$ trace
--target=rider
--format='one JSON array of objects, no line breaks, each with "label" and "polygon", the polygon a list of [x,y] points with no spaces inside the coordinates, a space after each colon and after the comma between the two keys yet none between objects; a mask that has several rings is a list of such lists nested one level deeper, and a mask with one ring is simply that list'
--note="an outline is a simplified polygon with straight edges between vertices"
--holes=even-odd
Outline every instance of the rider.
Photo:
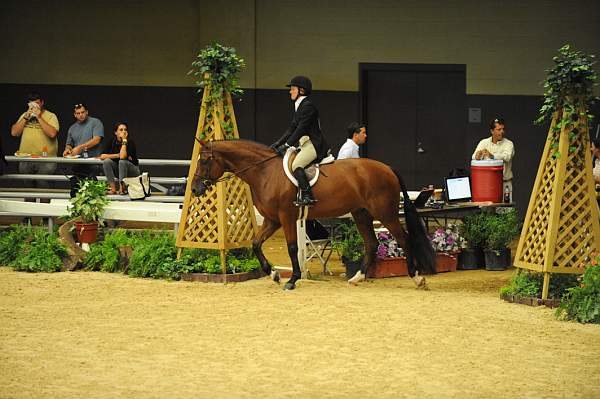
[{"label": "rider", "polygon": [[299,200],[293,203],[297,206],[314,205],[317,201],[314,197],[304,168],[315,162],[319,162],[331,152],[320,128],[319,112],[308,96],[312,93],[312,84],[310,78],[303,76],[294,76],[286,87],[290,88],[290,96],[295,106],[295,112],[290,126],[279,140],[270,146],[283,157],[288,147],[293,146],[300,150],[292,164],[293,175],[297,179],[301,192]]}]

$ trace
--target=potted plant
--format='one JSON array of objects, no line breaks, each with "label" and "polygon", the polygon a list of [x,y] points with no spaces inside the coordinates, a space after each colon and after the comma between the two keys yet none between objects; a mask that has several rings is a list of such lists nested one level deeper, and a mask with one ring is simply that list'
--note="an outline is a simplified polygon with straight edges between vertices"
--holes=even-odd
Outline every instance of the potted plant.
[{"label": "potted plant", "polygon": [[377,250],[377,259],[375,265],[367,271],[367,276],[373,278],[380,278],[402,276],[408,275],[408,270],[406,257],[404,255],[404,250],[397,243],[393,236],[387,231],[382,231],[377,233],[377,238],[379,242]]},{"label": "potted plant", "polygon": [[511,251],[508,247],[513,240],[519,236],[520,232],[520,224],[517,218],[516,211],[512,209],[511,210],[498,214],[491,215],[487,223],[487,235],[484,247],[486,270],[505,270],[510,266],[511,258]]},{"label": "potted plant", "polygon": [[70,205],[68,208],[68,217],[75,220],[75,226],[78,239],[80,243],[90,243],[96,241],[98,226],[103,224],[103,218],[104,210],[109,201],[107,197],[107,186],[105,182],[87,179],[80,182],[79,189],[74,197],[70,201]]},{"label": "potted plant", "polygon": [[483,250],[487,234],[487,229],[486,225],[489,215],[486,211],[475,214],[466,216],[459,228],[460,233],[466,242],[466,246],[460,253],[458,259],[458,268],[465,270],[472,270],[485,267],[484,253]]},{"label": "potted plant", "polygon": [[461,236],[457,225],[449,224],[445,227],[441,227],[437,229],[430,238],[431,243],[436,253],[436,266],[437,272],[455,271],[457,267],[458,257],[459,252],[466,246],[465,239]]},{"label": "potted plant", "polygon": [[346,267],[346,279],[352,278],[360,269],[364,258],[364,243],[360,234],[354,222],[345,224],[341,225],[339,230],[340,234],[340,239],[337,239],[334,243],[334,247],[341,255],[342,262]]}]

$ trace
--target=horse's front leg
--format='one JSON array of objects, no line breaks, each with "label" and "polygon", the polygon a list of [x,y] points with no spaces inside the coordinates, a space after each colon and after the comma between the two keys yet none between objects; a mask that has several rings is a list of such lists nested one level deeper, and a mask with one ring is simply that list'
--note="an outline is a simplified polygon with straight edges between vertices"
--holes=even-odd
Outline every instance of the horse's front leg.
[{"label": "horse's front leg", "polygon": [[268,219],[265,218],[262,226],[260,230],[253,240],[252,245],[253,251],[260,263],[264,273],[271,276],[272,280],[279,284],[280,281],[280,276],[277,270],[272,269],[262,250],[263,243],[281,226],[279,222]]},{"label": "horse's front leg", "polygon": [[301,271],[298,259],[297,235],[295,219],[293,217],[282,220],[282,224],[287,244],[288,249],[288,253],[290,257],[292,265],[292,275],[290,279],[284,286],[284,290],[291,290],[295,289],[295,282],[301,278]]}]

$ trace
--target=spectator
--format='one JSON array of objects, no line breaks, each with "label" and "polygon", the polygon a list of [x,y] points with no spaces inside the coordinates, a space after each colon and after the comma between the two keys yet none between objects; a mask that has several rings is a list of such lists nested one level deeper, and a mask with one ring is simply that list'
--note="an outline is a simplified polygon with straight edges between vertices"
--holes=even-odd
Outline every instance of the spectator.
[{"label": "spectator", "polygon": [[128,131],[128,125],[123,122],[116,124],[114,131],[115,136],[107,153],[100,154],[100,158],[103,162],[104,173],[110,186],[109,194],[115,194],[117,191],[115,179],[115,174],[118,173],[119,190],[119,194],[126,194],[126,188],[123,179],[129,176],[136,176],[140,174],[139,164],[137,156],[135,143],[130,137]]},{"label": "spectator", "polygon": [[366,125],[354,122],[349,125],[347,129],[348,133],[348,137],[346,141],[340,149],[338,153],[337,159],[358,158],[360,157],[359,152],[359,145],[364,144],[366,140],[367,136],[366,131]]},{"label": "spectator", "polygon": [[[57,157],[59,123],[56,115],[45,108],[45,104],[44,100],[39,93],[30,93],[27,98],[28,108],[11,127],[11,136],[16,137],[21,136],[21,140],[18,152],[20,153],[41,156]],[[56,163],[37,162],[21,162],[19,165],[19,172],[23,174],[52,174],[56,169]],[[49,188],[49,182],[42,180],[35,180],[34,185],[40,188]]]},{"label": "spectator", "polygon": [[[64,152],[62,156],[78,156],[99,157],[101,152],[100,144],[104,136],[104,128],[102,123],[99,119],[89,116],[87,106],[82,103],[74,105],[74,115],[76,122],[69,128]],[[97,165],[76,165],[72,168],[75,175],[81,177],[94,177],[99,173],[100,169]]]},{"label": "spectator", "polygon": [[90,116],[85,104],[79,103],[74,106],[74,115],[76,122],[69,128],[67,137],[66,146],[62,156],[67,156],[82,155],[86,150],[90,158],[99,156],[101,151],[100,144],[104,136],[104,128],[102,122],[98,119]]},{"label": "spectator", "polygon": [[594,181],[597,185],[600,184],[600,138],[596,138],[592,140],[591,145],[592,159],[593,173]]},{"label": "spectator", "polygon": [[491,122],[489,127],[491,136],[480,141],[471,158],[476,160],[489,159],[498,159],[504,161],[503,174],[503,193],[508,189],[510,196],[510,201],[513,202],[513,187],[512,182],[513,176],[512,167],[512,163],[515,153],[513,142],[505,137],[505,121],[501,118],[496,118]]}]

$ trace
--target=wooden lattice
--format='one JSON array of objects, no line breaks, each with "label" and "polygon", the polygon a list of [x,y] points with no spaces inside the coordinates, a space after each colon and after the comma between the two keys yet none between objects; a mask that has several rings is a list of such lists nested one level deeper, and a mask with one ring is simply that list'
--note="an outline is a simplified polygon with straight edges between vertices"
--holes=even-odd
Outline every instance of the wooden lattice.
[{"label": "wooden lattice", "polygon": [[515,258],[515,266],[544,273],[544,284],[542,298],[547,300],[550,273],[581,273],[581,265],[588,261],[592,252],[600,250],[600,217],[595,195],[592,173],[588,123],[583,117],[572,125],[565,125],[561,128],[558,140],[559,157],[553,157],[552,142],[556,136],[554,128],[561,119],[565,111],[561,110],[554,115],[536,178]]},{"label": "wooden lattice", "polygon": [[[249,186],[238,178],[234,178],[219,182],[201,197],[194,197],[191,192],[191,184],[187,185],[176,244],[180,249],[185,247],[192,248],[219,249],[221,253],[222,272],[226,274],[226,250],[235,248],[251,246],[253,237],[257,230],[257,226],[251,194]],[[196,137],[207,141],[224,139],[227,125],[231,131],[229,137],[239,138],[231,96],[225,92],[225,105],[222,101],[216,104],[209,110],[210,93],[211,87],[207,86],[204,91],[196,133]],[[202,145],[195,139],[187,182],[191,182],[197,166],[197,161]]]}]

